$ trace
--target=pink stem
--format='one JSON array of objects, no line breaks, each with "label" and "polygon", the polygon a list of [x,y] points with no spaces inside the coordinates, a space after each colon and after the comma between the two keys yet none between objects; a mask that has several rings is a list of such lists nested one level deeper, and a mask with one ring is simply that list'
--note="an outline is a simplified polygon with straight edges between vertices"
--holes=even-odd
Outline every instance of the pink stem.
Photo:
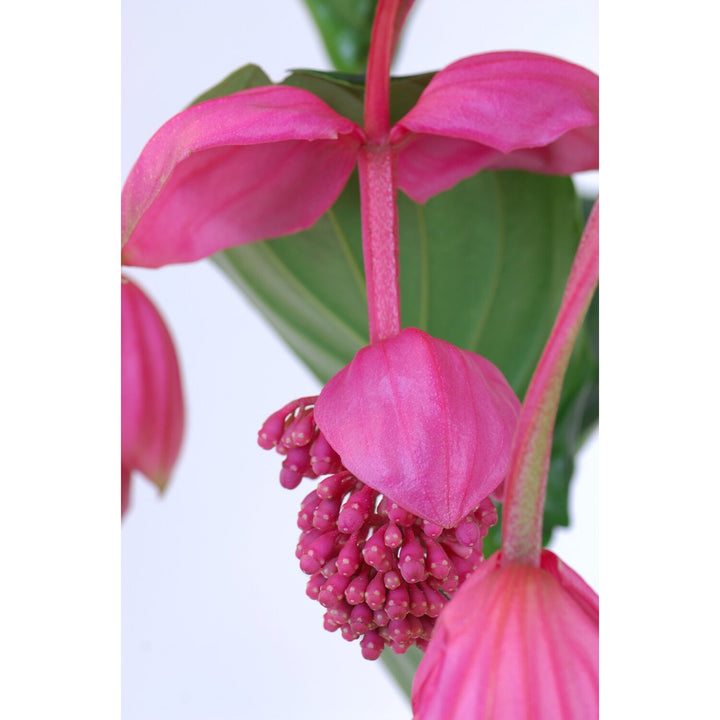
[{"label": "pink stem", "polygon": [[538,566],[542,547],[542,524],[554,426],[564,377],[573,347],[598,282],[599,272],[599,199],[593,207],[576,254],[558,315],[525,397],[513,443],[509,472],[506,482],[502,542],[502,563],[524,563]]},{"label": "pink stem", "polygon": [[367,290],[370,343],[373,343],[396,335],[400,332],[399,241],[396,196],[395,159],[392,149],[388,146],[374,147],[365,145],[360,152],[358,160],[362,216],[363,251]]},{"label": "pink stem", "polygon": [[396,197],[395,157],[388,143],[390,127],[389,95],[391,62],[403,23],[415,0],[379,0],[374,20],[367,68],[364,112],[366,144],[360,152],[358,162],[361,197],[364,260],[367,288],[370,343],[397,335],[400,330],[400,299],[398,253],[399,242]]},{"label": "pink stem", "polygon": [[390,79],[390,67],[401,29],[414,0],[380,0],[377,7],[372,31],[366,78],[364,117],[364,128],[367,140],[370,144],[385,144],[390,130],[389,95]]}]

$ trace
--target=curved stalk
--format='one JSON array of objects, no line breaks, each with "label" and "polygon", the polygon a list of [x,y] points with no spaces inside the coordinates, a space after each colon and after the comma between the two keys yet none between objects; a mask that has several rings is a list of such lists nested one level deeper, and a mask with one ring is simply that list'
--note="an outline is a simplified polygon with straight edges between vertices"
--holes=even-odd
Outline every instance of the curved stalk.
[{"label": "curved stalk", "polygon": [[593,207],[576,254],[556,321],[529,386],[522,408],[513,444],[509,471],[506,483],[502,540],[502,563],[524,563],[538,566],[542,547],[542,524],[554,426],[564,377],[573,347],[598,282],[599,270],[599,199]]}]

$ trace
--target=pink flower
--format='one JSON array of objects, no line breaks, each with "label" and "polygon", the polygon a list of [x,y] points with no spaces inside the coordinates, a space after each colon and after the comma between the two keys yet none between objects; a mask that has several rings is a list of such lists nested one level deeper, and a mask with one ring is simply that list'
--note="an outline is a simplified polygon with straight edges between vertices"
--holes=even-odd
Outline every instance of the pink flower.
[{"label": "pink flower", "polygon": [[415,643],[424,648],[432,633],[434,622],[446,602],[482,560],[482,539],[497,520],[497,513],[488,496],[505,476],[520,403],[498,369],[485,359],[409,327],[397,335],[362,349],[351,363],[330,380],[318,398],[301,398],[272,415],[259,431],[259,444],[266,449],[276,448],[285,458],[279,480],[285,487],[294,488],[304,479],[327,475],[303,501],[297,522],[302,532],[296,553],[302,570],[311,576],[306,593],[327,608],[324,624],[329,631],[339,630],[347,640],[360,638],[364,657],[375,660],[386,645],[399,654]]},{"label": "pink flower", "polygon": [[184,407],[179,368],[172,340],[158,311],[140,288],[127,278],[123,278],[121,286],[121,376],[122,405],[121,440],[121,488],[122,492],[121,513],[125,513],[130,501],[130,480],[132,472],[139,471],[163,491],[177,458],[182,440],[184,423]]},{"label": "pink flower", "polygon": [[501,564],[497,553],[487,560],[465,583],[438,618],[433,637],[414,679],[412,697],[414,720],[547,720],[591,720],[598,717],[599,621],[598,597],[582,579],[548,550],[542,550],[539,567],[522,563]]},{"label": "pink flower", "polygon": [[[436,74],[412,110],[391,129],[385,115],[386,109],[376,96],[387,89],[387,68],[378,60],[368,71],[365,129],[344,118],[311,93],[294,87],[276,86],[254,88],[191,106],[168,121],[149,141],[129,175],[122,192],[122,264],[151,267],[197,260],[229,247],[292,233],[311,226],[336,200],[357,162],[371,169],[360,176],[366,198],[372,198],[372,183],[364,176],[383,177],[382,183],[393,183],[420,203],[484,168],[519,168],[549,174],[566,174],[598,167],[598,79],[595,73],[556,58],[526,52],[501,52],[474,56],[456,62]],[[382,44],[381,28],[372,36],[375,49]]]}]

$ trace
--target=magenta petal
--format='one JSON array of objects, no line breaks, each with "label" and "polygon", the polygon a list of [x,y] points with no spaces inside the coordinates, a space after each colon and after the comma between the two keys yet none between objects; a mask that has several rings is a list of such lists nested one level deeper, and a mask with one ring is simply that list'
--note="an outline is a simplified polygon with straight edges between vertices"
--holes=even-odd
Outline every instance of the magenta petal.
[{"label": "magenta petal", "polygon": [[440,615],[431,641],[414,679],[412,697],[414,720],[527,720],[555,720],[559,718],[597,719],[599,698],[598,679],[599,663],[598,598],[575,573],[545,549],[539,568],[523,564],[499,565],[498,554],[493,555],[467,580]]},{"label": "magenta petal", "polygon": [[333,203],[353,169],[363,134],[353,122],[339,115],[311,93],[297,88],[276,86],[255,88],[195,105],[172,118],[148,142],[127,179],[122,194],[122,263],[150,267],[197,260],[229,247],[299,231],[312,225]]},{"label": "magenta petal", "polygon": [[315,419],[324,435],[341,458],[344,466],[363,482],[418,516],[450,529],[476,508],[502,480],[508,468],[510,446],[520,407],[519,401],[498,369],[487,360],[413,328],[406,328],[399,335],[362,349],[350,364],[331,379],[322,391],[315,405]]},{"label": "magenta petal", "polygon": [[182,439],[184,423],[184,407],[179,368],[172,340],[159,313],[144,293],[132,282],[123,277],[121,295],[121,433],[121,451],[123,498],[123,510],[129,501],[130,472],[138,470],[162,490],[165,486],[178,455]]},{"label": "magenta petal", "polygon": [[515,168],[549,174],[569,174],[598,167],[598,76],[587,69],[550,56],[521,52],[499,52],[472,56],[453,63],[434,77],[413,109],[393,127],[391,140],[398,148],[398,186],[415,200],[422,202],[484,168]]}]

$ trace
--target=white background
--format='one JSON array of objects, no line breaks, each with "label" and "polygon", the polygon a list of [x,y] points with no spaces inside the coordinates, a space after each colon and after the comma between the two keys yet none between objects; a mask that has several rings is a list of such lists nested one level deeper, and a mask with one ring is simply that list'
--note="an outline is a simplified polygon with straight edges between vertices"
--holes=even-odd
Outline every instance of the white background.
[{"label": "white background", "polygon": [[[319,391],[317,383],[216,268],[207,261],[157,270],[127,269],[159,306],[176,340],[185,386],[188,419],[184,447],[170,486],[162,499],[142,477],[134,478],[132,504],[122,528],[122,697],[124,720],[253,719],[340,717],[349,720],[371,717],[380,720],[409,717],[409,707],[380,664],[362,660],[358,646],[322,629],[322,608],[303,594],[306,581],[293,554],[298,535],[295,520],[300,502],[309,489],[283,490],[277,481],[281,457],[258,449],[255,433],[265,417],[291,399]],[[145,142],[160,125],[200,93],[243,64],[255,61],[277,82],[291,67],[329,68],[319,38],[300,0],[261,3],[124,0],[122,46],[122,169],[124,178]],[[394,72],[406,74],[440,68],[463,56],[494,49],[526,49],[551,53],[597,70],[597,11],[594,1],[485,3],[420,0],[411,16]],[[552,547],[597,590],[597,444],[594,438],[581,458],[572,498],[573,530],[559,532]],[[596,174],[584,179],[585,187],[596,187]]]}]

